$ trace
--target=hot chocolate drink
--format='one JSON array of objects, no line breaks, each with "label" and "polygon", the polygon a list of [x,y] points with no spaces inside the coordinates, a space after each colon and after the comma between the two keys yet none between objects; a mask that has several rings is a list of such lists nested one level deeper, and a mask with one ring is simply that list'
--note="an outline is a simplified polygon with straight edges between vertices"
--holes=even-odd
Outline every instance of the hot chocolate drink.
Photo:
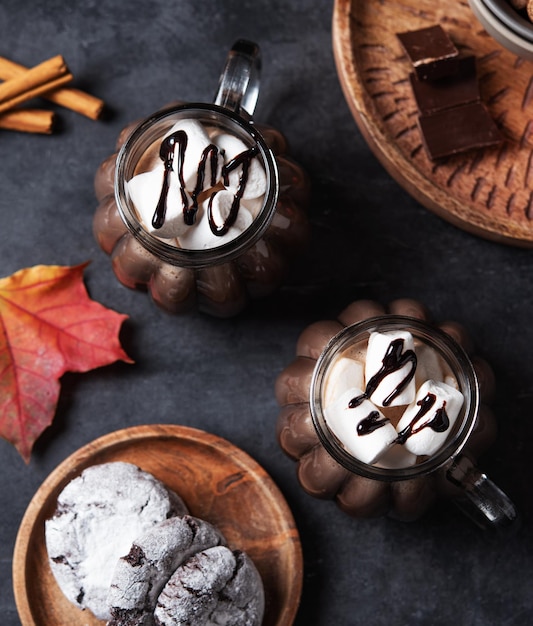
[{"label": "hot chocolate drink", "polygon": [[139,221],[147,232],[177,247],[192,250],[215,248],[233,240],[249,228],[263,207],[267,190],[267,176],[258,147],[254,144],[247,145],[242,139],[215,126],[205,126],[196,119],[184,119],[175,123],[162,138],[154,142],[141,157],[132,177],[126,183],[127,196],[134,206]]},{"label": "hot chocolate drink", "polygon": [[350,344],[332,359],[324,375],[321,403],[326,425],[347,452],[367,464],[390,468],[411,466],[436,453],[452,435],[464,403],[464,398],[454,373],[439,353],[406,330],[372,332],[366,337]]}]

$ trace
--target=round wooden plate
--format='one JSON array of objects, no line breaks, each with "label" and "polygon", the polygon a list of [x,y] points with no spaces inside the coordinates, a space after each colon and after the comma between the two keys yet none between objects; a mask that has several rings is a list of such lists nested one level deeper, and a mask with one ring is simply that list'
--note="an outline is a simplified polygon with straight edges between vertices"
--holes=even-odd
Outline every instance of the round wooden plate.
[{"label": "round wooden plate", "polygon": [[197,429],[172,425],[150,425],[124,429],[98,439],[77,451],[56,468],[44,482],[30,503],[22,521],[16,541],[13,564],[13,581],[16,602],[22,626],[48,626],[59,624],[74,626],[94,626],[104,624],[87,611],[81,611],[65,598],[56,583],[48,564],[44,535],[44,523],[54,512],[58,495],[67,483],[89,466],[110,461],[125,461],[133,463],[155,476],[180,495],[186,503],[192,515],[205,519],[218,527],[225,536],[231,549],[244,549],[254,561],[263,579],[266,597],[265,626],[288,626],[293,623],[299,604],[302,586],[303,568],[300,540],[291,511],[281,493],[264,469],[245,453],[227,441]]},{"label": "round wooden plate", "polygon": [[[424,206],[456,225],[470,232],[500,242],[527,247],[533,247],[533,63],[520,59],[505,49],[485,32],[474,16],[467,1],[439,2],[432,0],[335,0],[333,23],[333,48],[341,85],[356,122],[371,149],[393,178]],[[501,147],[472,151],[434,163],[427,156],[416,124],[417,110],[408,79],[411,66],[396,37],[398,33],[440,24],[449,34],[462,54],[476,54],[481,97],[506,138]]]}]

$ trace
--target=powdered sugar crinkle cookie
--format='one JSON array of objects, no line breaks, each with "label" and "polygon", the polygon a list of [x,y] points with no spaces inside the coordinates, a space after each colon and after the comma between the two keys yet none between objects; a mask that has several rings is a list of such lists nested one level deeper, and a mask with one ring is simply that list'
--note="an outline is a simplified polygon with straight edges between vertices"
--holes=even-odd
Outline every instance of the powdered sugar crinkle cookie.
[{"label": "powdered sugar crinkle cookie", "polygon": [[136,538],[127,554],[119,559],[113,575],[108,598],[112,619],[108,626],[148,626],[154,623],[154,612],[159,594],[177,568],[193,555],[206,549],[224,544],[225,540],[220,531],[206,521],[186,515],[169,519],[155,526],[142,536]]},{"label": "powdered sugar crinkle cookie", "polygon": [[61,590],[70,601],[80,607],[90,609],[98,619],[105,620],[110,618],[106,599],[115,566],[119,557],[127,553],[134,539],[167,518],[184,514],[188,511],[179,496],[168,489],[155,477],[132,464],[121,462],[112,462],[89,467],[79,476],[68,483],[59,496],[55,513],[45,524],[45,537],[51,569]]},{"label": "powdered sugar crinkle cookie", "polygon": [[176,570],[160,594],[154,614],[156,626],[185,626],[191,624],[198,626],[261,626],[264,610],[264,593],[261,578],[251,559],[244,552],[231,550],[223,546],[217,546],[198,553],[188,560]]}]

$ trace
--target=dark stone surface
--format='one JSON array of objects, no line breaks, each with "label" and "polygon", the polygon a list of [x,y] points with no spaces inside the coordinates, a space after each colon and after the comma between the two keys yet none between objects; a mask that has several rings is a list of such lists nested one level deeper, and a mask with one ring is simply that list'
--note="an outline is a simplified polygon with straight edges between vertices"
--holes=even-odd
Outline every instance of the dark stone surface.
[{"label": "dark stone surface", "polygon": [[[296,624],[331,625],[517,625],[533,623],[533,538],[530,472],[532,436],[531,399],[533,393],[531,252],[485,241],[458,230],[421,207],[394,182],[374,158],[352,120],[338,82],[331,49],[332,2],[321,0],[129,1],[4,0],[0,5],[0,54],[30,66],[61,52],[80,86],[105,99],[113,113],[109,121],[95,122],[61,109],[63,132],[45,137],[6,132],[0,133],[0,264],[2,277],[34,264],[74,265],[92,259],[85,278],[93,299],[130,316],[123,333],[124,345],[137,364],[118,364],[82,375],[65,375],[55,421],[38,442],[28,467],[8,442],[0,441],[0,613],[3,626],[19,624],[11,587],[11,559],[18,526],[30,499],[48,474],[71,453],[98,436],[126,426],[151,422],[180,423],[211,431],[241,447],[266,468],[286,496],[300,529],[305,558],[304,592]],[[482,355],[494,366],[498,383],[495,406],[501,424],[499,441],[482,460],[487,472],[512,496],[522,514],[522,525],[509,537],[484,534],[451,505],[442,503],[418,523],[403,524],[387,519],[355,522],[332,505],[306,496],[296,482],[293,463],[279,450],[273,432],[278,411],[272,389],[277,374],[292,358],[297,337],[310,321],[332,317],[351,301],[364,296],[387,302],[399,296],[424,300],[438,319],[455,319],[468,327]],[[284,130],[297,160],[307,168],[315,187],[310,211],[314,244],[295,266],[287,285],[274,297],[250,307],[242,316],[224,321],[196,314],[173,318],[157,310],[145,294],[127,290],[114,279],[108,258],[99,250],[91,231],[95,201],[91,184],[97,165],[112,151],[117,134],[128,121],[146,115],[172,99],[212,100],[227,50],[239,36],[255,40],[263,47],[263,86],[255,118]]]}]

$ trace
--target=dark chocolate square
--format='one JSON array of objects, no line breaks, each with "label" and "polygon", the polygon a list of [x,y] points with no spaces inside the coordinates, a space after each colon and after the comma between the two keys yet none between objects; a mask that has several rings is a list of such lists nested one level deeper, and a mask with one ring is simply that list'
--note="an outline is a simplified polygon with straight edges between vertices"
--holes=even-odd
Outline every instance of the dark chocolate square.
[{"label": "dark chocolate square", "polygon": [[456,71],[457,58],[459,53],[453,42],[439,24],[414,31],[410,31],[396,34],[409,58],[419,79],[427,80],[440,78]]},{"label": "dark chocolate square", "polygon": [[457,71],[449,76],[434,80],[421,80],[412,72],[409,77],[419,112],[423,115],[428,115],[452,107],[479,101],[480,97],[478,81],[476,71],[476,57],[472,55],[458,59],[457,64]]},{"label": "dark chocolate square", "polygon": [[430,158],[434,160],[460,153],[473,149],[494,146],[500,144],[503,139],[501,133],[485,107],[482,103],[476,102],[448,109],[429,115],[419,117],[418,122],[422,135],[423,142]]}]

